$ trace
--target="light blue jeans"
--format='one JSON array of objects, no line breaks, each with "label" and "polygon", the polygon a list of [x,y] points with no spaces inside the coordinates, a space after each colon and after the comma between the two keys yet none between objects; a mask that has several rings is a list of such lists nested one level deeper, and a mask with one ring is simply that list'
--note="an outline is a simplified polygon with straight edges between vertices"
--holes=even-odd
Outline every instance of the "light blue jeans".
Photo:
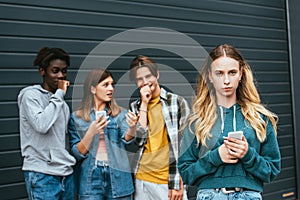
[{"label": "light blue jeans", "polygon": [[73,200],[74,198],[74,182],[73,175],[65,176],[57,176],[49,175],[41,173],[29,171],[24,171],[23,173],[25,178],[26,186],[27,191],[29,200],[43,200],[47,199],[56,200]]},{"label": "light blue jeans", "polygon": [[[109,166],[104,166],[96,165],[94,169],[93,170],[93,174],[91,178],[91,184],[89,189],[91,194],[87,195],[80,195],[79,198],[81,200],[132,200],[133,196],[134,195],[130,195],[122,197],[117,198],[113,198],[112,194],[112,190]],[[117,184],[119,183],[114,183]]]},{"label": "light blue jeans", "polygon": [[224,194],[221,190],[217,191],[214,189],[202,189],[198,191],[197,196],[197,200],[262,200],[262,197],[260,193],[255,191],[246,190],[239,192],[235,192],[227,194]]}]

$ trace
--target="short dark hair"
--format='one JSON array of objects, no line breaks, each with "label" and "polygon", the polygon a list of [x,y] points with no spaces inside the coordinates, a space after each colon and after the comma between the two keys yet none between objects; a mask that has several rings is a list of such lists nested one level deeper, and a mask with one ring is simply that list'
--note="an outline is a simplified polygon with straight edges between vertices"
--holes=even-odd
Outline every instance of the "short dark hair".
[{"label": "short dark hair", "polygon": [[39,66],[39,68],[43,68],[46,69],[49,65],[49,63],[53,60],[58,59],[62,60],[66,62],[67,66],[70,66],[70,57],[68,53],[64,50],[60,48],[56,48],[42,47],[37,54],[37,55],[34,61],[34,66]]},{"label": "short dark hair", "polygon": [[143,67],[147,67],[150,70],[151,74],[155,76],[156,77],[158,76],[158,72],[157,65],[155,61],[149,57],[142,55],[140,55],[136,57],[131,61],[130,68],[130,72],[129,77],[130,75],[130,80],[133,81],[135,80],[136,72],[139,68]]}]

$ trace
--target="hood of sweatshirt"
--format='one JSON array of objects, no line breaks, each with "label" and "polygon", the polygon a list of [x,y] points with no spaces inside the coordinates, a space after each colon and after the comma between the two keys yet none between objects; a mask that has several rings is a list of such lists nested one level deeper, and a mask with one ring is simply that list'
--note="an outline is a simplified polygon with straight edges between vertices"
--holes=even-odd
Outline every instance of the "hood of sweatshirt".
[{"label": "hood of sweatshirt", "polygon": [[[218,116],[219,115],[221,119],[221,131],[223,134],[225,126],[225,121],[229,121],[225,118],[232,118],[232,131],[237,131],[237,122],[236,113],[239,112],[240,112],[241,108],[239,104],[238,105],[237,103],[232,106],[228,108],[222,106],[218,106],[219,108]],[[230,119],[228,120],[231,121]]]},{"label": "hood of sweatshirt", "polygon": [[29,86],[24,88],[19,92],[18,99],[18,103],[21,102],[24,95],[27,91],[37,90],[41,92],[41,93],[48,94],[49,96],[53,95],[53,93],[46,90],[41,87],[41,85],[40,85],[36,84],[38,85]]}]

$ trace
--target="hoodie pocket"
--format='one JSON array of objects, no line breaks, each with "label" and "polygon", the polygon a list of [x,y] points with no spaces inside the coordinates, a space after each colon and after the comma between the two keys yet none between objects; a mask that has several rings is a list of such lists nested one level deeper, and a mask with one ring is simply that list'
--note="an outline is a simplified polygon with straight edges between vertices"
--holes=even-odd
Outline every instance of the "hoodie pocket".
[{"label": "hoodie pocket", "polygon": [[64,149],[50,149],[49,154],[49,158],[48,163],[52,165],[65,165],[70,166],[74,165],[76,161],[74,157],[69,154],[69,152]]}]

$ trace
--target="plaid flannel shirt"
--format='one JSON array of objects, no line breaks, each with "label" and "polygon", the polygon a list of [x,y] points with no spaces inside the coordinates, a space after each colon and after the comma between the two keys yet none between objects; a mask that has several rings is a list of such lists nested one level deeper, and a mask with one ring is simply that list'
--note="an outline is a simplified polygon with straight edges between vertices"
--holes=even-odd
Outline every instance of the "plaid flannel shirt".
[{"label": "plaid flannel shirt", "polygon": [[[181,136],[179,132],[180,126],[184,124],[190,111],[187,101],[182,97],[172,93],[166,91],[165,89],[161,88],[160,99],[162,106],[162,112],[166,126],[170,147],[169,172],[169,189],[173,189],[180,190],[180,175],[177,167],[177,163],[179,154],[179,147],[181,139]],[[143,128],[138,122],[136,132],[135,143],[138,147],[136,154],[137,157],[134,160],[134,168],[133,170],[136,175],[139,165],[139,161],[141,160],[144,149],[144,146],[147,141],[148,135],[148,128]],[[130,108],[135,114],[139,113],[140,101],[141,100],[137,100],[131,103]]]}]

